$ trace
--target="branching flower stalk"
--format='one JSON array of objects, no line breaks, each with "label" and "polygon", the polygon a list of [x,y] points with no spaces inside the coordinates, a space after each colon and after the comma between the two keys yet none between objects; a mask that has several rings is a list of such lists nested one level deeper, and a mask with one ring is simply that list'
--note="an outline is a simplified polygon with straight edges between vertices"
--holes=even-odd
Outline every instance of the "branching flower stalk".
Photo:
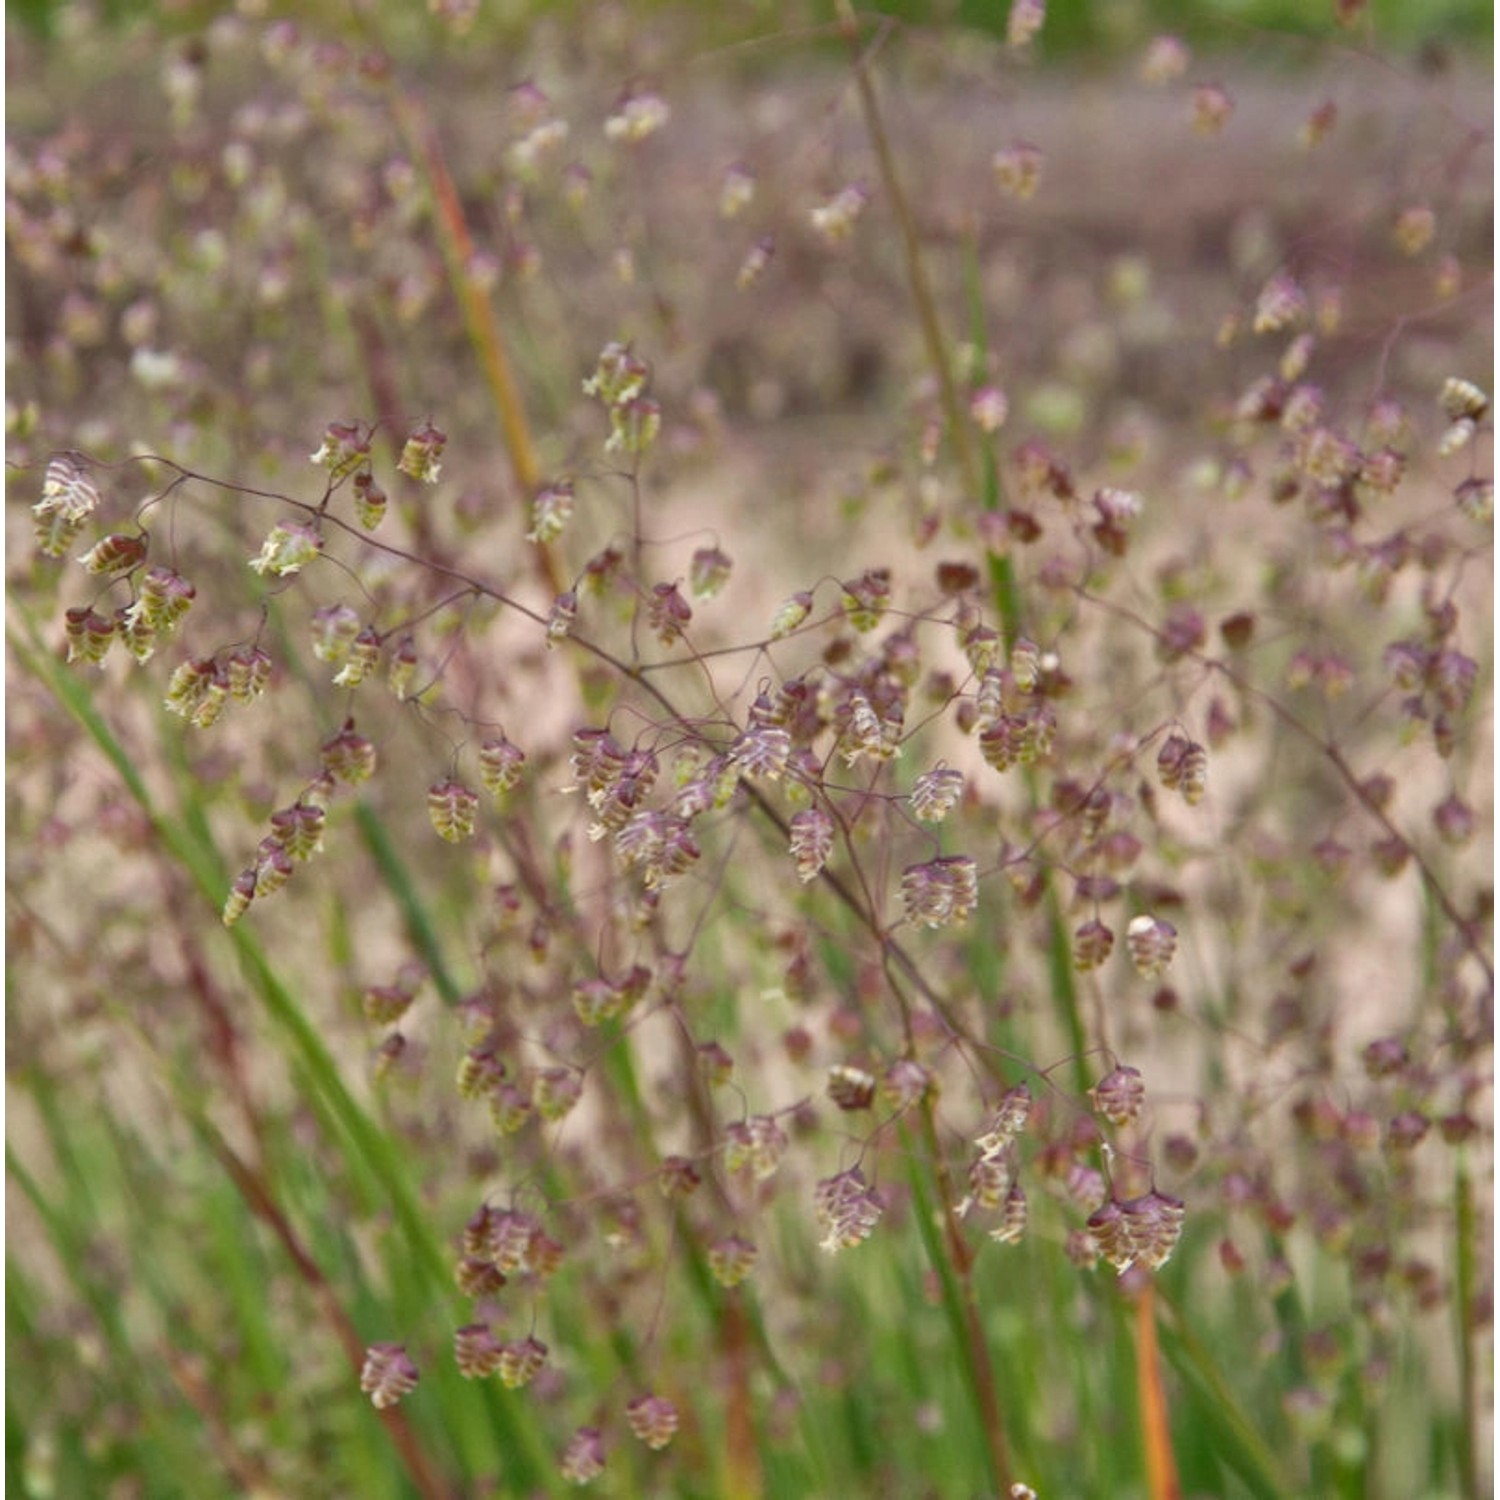
[{"label": "branching flower stalk", "polygon": [[[159,465],[177,474],[173,485],[192,482],[251,498],[277,501],[357,539],[360,545],[462,585],[462,593],[490,599],[544,627],[548,621],[541,612],[475,574],[471,574],[451,564],[423,557],[364,533],[326,509],[326,501],[313,504],[288,495],[262,490],[191,470],[161,455],[151,454],[127,461],[131,464]],[[857,896],[836,869],[825,867],[818,877],[871,933],[947,1022],[955,1035],[963,1035],[965,1030],[924,976],[912,956],[881,924],[869,892]],[[581,632],[571,632],[567,643],[609,667],[620,679],[633,682],[660,705],[669,722],[687,722],[678,704],[649,674],[632,666]],[[786,822],[756,783],[744,783],[745,796],[783,839],[789,834]],[[523,860],[522,869],[532,872],[533,894],[540,901],[547,887],[533,863]]]},{"label": "branching flower stalk", "polygon": [[[861,42],[859,21],[851,0],[837,0],[839,22],[854,59],[854,73],[866,125],[888,197],[901,232],[909,289],[916,309],[931,369],[937,380],[948,431],[954,445],[964,483],[971,494],[984,494],[988,509],[998,507],[998,479],[992,456],[986,455],[983,480],[974,455],[967,416],[960,401],[947,346],[928,276],[917,224],[906,197],[885,127],[871,76],[870,59]],[[1072,972],[1067,932],[1056,893],[1049,878],[1045,896],[1050,924],[1053,994],[1068,1025],[1076,1059],[1077,1080],[1081,1088],[1086,1080],[1082,1060],[1088,1048]],[[996,602],[1009,639],[1013,642],[1022,632],[1012,568],[1008,557],[991,560]],[[1028,782],[1035,800],[1035,784],[1028,769]]]},{"label": "branching flower stalk", "polygon": [[[972,1253],[966,1246],[950,1206],[957,1199],[938,1145],[929,1106],[924,1107],[923,1126],[936,1180],[937,1201],[943,1204],[945,1226],[943,1239],[962,1313],[961,1322],[967,1343],[970,1379],[996,1471],[1002,1478],[1008,1474],[1005,1439],[993,1371],[972,1284]],[[918,965],[882,927],[868,891],[862,899],[849,890],[835,872],[824,869],[823,879],[880,943],[889,961],[903,967],[939,1010],[943,1002],[920,975]],[[431,564],[363,535],[360,542],[393,553],[414,564],[431,567],[472,591],[517,609],[540,624],[542,616],[480,579],[443,564]],[[609,665],[624,679],[635,679],[659,704],[672,721],[682,722],[681,711],[661,686],[647,681],[586,636],[574,635],[571,643]],[[316,507],[282,496],[282,503],[297,506],[354,534],[345,522],[328,515],[321,504]],[[781,833],[785,831],[780,817],[752,784],[751,799]],[[639,1096],[633,1085],[625,1081],[625,1096],[632,1101],[638,1127],[649,1132],[650,1120],[639,1108]],[[733,1349],[743,1337],[734,1333],[737,1323],[727,1326],[724,1335]],[[182,472],[181,478],[216,484],[200,475]],[[900,988],[892,981],[892,992],[907,1012]],[[541,900],[545,895],[545,882],[533,893]],[[520,862],[523,872],[531,867],[529,860]],[[745,1472],[740,1460],[736,1472]],[[240,490],[231,483],[224,488]]]},{"label": "branching flower stalk", "polygon": [[[1404,834],[1355,771],[1337,743],[1308,725],[1279,699],[1249,682],[1229,661],[1194,648],[1180,654],[1232,683],[1241,694],[1262,704],[1280,722],[1319,753],[1329,763],[1350,794],[1403,850],[1420,873],[1424,885],[1438,904],[1466,951],[1480,968],[1488,984],[1493,987],[1493,962],[1471,920],[1466,918],[1424,855]],[[1127,607],[1079,587],[1078,597],[1124,620],[1154,641],[1166,643],[1167,634]]]}]

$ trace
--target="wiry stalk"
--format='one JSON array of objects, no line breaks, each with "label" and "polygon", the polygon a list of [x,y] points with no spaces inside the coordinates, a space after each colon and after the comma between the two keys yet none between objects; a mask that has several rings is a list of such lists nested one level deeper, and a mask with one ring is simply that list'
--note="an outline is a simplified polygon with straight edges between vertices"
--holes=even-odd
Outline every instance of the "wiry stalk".
[{"label": "wiry stalk", "polygon": [[900,180],[875,93],[868,58],[860,46],[858,18],[850,0],[836,0],[840,28],[851,50],[856,84],[867,129],[901,235],[909,286],[923,335],[929,361],[939,385],[940,398],[963,476],[971,494],[978,491],[978,474],[973,449],[927,275],[916,224]]},{"label": "wiry stalk", "polygon": [[933,1165],[940,1205],[924,1205],[942,1217],[942,1235],[927,1235],[928,1248],[945,1289],[957,1304],[954,1312],[955,1332],[979,1419],[989,1467],[1000,1494],[1009,1494],[1012,1481],[1011,1460],[995,1373],[973,1283],[974,1253],[964,1236],[955,1211],[956,1192],[944,1162],[930,1099],[924,1099],[919,1110],[922,1135]]},{"label": "wiry stalk", "polygon": [[1476,1221],[1473,1190],[1464,1153],[1460,1149],[1455,1175],[1455,1279],[1454,1304],[1460,1385],[1460,1429],[1459,1462],[1462,1487],[1466,1500],[1480,1500],[1480,1486],[1478,1378],[1473,1310],[1477,1287],[1475,1259]]},{"label": "wiry stalk", "polygon": [[[493,399],[516,484],[525,498],[538,488],[540,470],[524,406],[495,312],[486,290],[476,283],[471,268],[475,246],[459,193],[448,170],[437,134],[418,99],[398,88],[392,91],[392,108],[398,126],[426,176],[434,202],[438,231],[451,287],[460,306],[468,336]],[[564,587],[548,547],[536,544],[533,549],[540,575],[553,596]]]},{"label": "wiry stalk", "polygon": [[[982,479],[927,274],[916,222],[903,190],[871,78],[868,56],[859,47],[859,22],[850,0],[837,0],[841,28],[853,52],[855,76],[867,129],[881,170],[881,177],[901,232],[909,287],[964,482],[970,494],[983,494],[989,509],[998,503],[998,482],[991,459]],[[1046,894],[1052,988],[1071,1039],[1079,1088],[1087,1085],[1082,1058],[1088,1046],[1072,975],[1067,934],[1057,896],[1048,879]],[[1020,632],[1019,604],[1013,571],[1008,559],[990,560],[996,602],[1008,641],[1013,644]]]},{"label": "wiry stalk", "polygon": [[[1196,648],[1183,655],[1233,684],[1238,691],[1263,705],[1284,727],[1310,745],[1326,759],[1350,794],[1387,834],[1404,848],[1428,892],[1452,926],[1461,944],[1480,968],[1488,984],[1493,987],[1493,959],[1485,948],[1477,920],[1466,917],[1427,858],[1401,830],[1360,778],[1337,743],[1302,720],[1274,696],[1258,688],[1228,662]],[[1077,597],[1127,620],[1158,643],[1166,641],[1163,633],[1134,611],[1079,586]]]},{"label": "wiry stalk", "polygon": [[1148,1282],[1136,1303],[1136,1333],[1135,1344],[1138,1402],[1150,1500],[1180,1500],[1181,1492],[1171,1442],[1157,1334],[1154,1283]]}]

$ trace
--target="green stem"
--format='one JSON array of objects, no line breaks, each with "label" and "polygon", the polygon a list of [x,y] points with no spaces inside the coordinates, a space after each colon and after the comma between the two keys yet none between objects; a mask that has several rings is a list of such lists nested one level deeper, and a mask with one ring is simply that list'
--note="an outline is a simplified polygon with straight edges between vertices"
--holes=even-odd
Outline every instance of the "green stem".
[{"label": "green stem", "polygon": [[[1048,971],[1053,1001],[1066,1029],[1072,1053],[1075,1086],[1080,1094],[1088,1090],[1090,1079],[1084,1056],[1089,1046],[1080,1006],[1069,935],[1060,900],[1050,870],[1042,871],[1048,938]],[[1014,566],[1010,556],[991,553],[988,560],[993,602],[1007,646],[1013,646],[1023,632],[1023,608]],[[967,246],[964,261],[965,288],[968,301],[971,338],[982,359],[986,357],[988,337],[977,253],[972,243]],[[1002,500],[999,471],[993,450],[987,446],[982,451],[983,484],[979,496],[986,511],[998,511]],[[1033,809],[1040,800],[1033,770],[1027,767],[1024,782]]]},{"label": "green stem", "polygon": [[[437,1283],[451,1291],[450,1267],[415,1195],[411,1191],[391,1143],[351,1096],[323,1039],[251,931],[241,924],[228,932],[242,967],[273,1019],[287,1032],[315,1110],[336,1136],[351,1140],[371,1177],[380,1182],[412,1248]],[[217,851],[194,836],[199,819],[191,805],[183,817],[170,817],[157,803],[130,755],[91,701],[86,687],[47,654],[36,634],[34,622],[28,621],[29,642],[10,632],[10,644],[22,668],[47,685],[59,703],[72,714],[114,768],[148,820],[164,853],[190,876],[210,911],[216,910],[227,888],[228,877]]]},{"label": "green stem", "polygon": [[1240,1409],[1233,1393],[1210,1353],[1190,1330],[1175,1303],[1157,1286],[1158,1305],[1164,1314],[1158,1325],[1162,1349],[1176,1369],[1203,1397],[1203,1409],[1212,1415],[1217,1430],[1217,1447],[1221,1457],[1237,1471],[1257,1500],[1286,1500],[1293,1492],[1281,1473],[1276,1454]]},{"label": "green stem", "polygon": [[995,1374],[973,1286],[972,1255],[952,1212],[953,1191],[944,1166],[930,1102],[924,1099],[920,1112],[923,1140],[935,1170],[938,1201],[933,1199],[933,1185],[926,1179],[916,1153],[912,1155],[909,1176],[917,1208],[915,1218],[930,1262],[938,1277],[954,1344],[962,1353],[962,1369],[982,1435],[989,1479],[1001,1495],[1009,1493],[1012,1471]]},{"label": "green stem", "polygon": [[859,22],[851,0],[835,0],[839,26],[851,50],[855,79],[865,123],[887,193],[900,230],[909,287],[917,313],[930,365],[939,385],[940,397],[964,479],[971,495],[977,490],[979,477],[965,414],[958,395],[923,257],[916,222],[903,189],[876,96],[868,58],[860,46]]},{"label": "green stem", "polygon": [[1474,1344],[1474,1330],[1471,1313],[1476,1291],[1475,1241],[1477,1228],[1472,1188],[1465,1153],[1459,1149],[1455,1171],[1455,1290],[1454,1307],[1460,1384],[1459,1461],[1462,1488],[1467,1500],[1478,1500],[1481,1495],[1478,1451],[1478,1385]]},{"label": "green stem", "polygon": [[[188,1119],[206,1147],[219,1162],[253,1214],[271,1230],[320,1307],[327,1322],[356,1375],[364,1363],[364,1344],[352,1319],[320,1265],[302,1241],[275,1196],[269,1183],[239,1158],[203,1114],[191,1110]],[[419,1494],[426,1500],[442,1500],[448,1492],[447,1484],[403,1413],[391,1406],[377,1413]]]}]

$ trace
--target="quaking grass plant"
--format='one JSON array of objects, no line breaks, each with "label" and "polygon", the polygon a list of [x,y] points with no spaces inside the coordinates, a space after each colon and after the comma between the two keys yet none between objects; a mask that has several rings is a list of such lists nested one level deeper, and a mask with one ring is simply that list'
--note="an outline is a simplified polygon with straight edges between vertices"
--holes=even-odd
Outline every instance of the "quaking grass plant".
[{"label": "quaking grass plant", "polygon": [[[591,1482],[612,1495],[1477,1496],[1484,1487],[1490,1160],[1489,413],[1483,136],[1463,85],[1387,62],[1360,6],[1328,21],[1313,72],[1196,75],[1181,37],[1139,38],[1107,109],[1141,126],[1101,139],[1086,94],[1043,69],[1044,7],[1017,0],[1000,39],[858,15],[732,47],[681,12],[532,21],[493,71],[499,26],[456,4],[289,23],[245,9],[176,33],[82,22],[36,74],[79,104],[61,117],[21,87],[11,145],[10,1017],[8,1478],[21,1494],[533,1495]],[[1148,148],[1162,195],[1146,225],[1119,185]],[[108,118],[156,80],[162,108]],[[116,87],[83,109],[107,59]]]}]

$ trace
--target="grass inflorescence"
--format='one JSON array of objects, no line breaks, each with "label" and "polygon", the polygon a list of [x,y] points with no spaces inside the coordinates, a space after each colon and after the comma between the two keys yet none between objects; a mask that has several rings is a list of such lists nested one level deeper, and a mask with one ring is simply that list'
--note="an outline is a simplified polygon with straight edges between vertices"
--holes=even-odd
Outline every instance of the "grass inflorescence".
[{"label": "grass inflorescence", "polygon": [[1085,69],[1030,0],[991,32],[837,6],[754,30],[671,6],[504,19],[438,0],[427,8],[54,16],[52,38],[16,36],[8,189],[10,1215],[7,1476],[18,1494],[640,1495],[1478,1496],[1489,1478],[1491,446],[1486,88],[1436,42],[1408,61],[1378,13],[1341,3],[1316,32],[1122,29]]}]

